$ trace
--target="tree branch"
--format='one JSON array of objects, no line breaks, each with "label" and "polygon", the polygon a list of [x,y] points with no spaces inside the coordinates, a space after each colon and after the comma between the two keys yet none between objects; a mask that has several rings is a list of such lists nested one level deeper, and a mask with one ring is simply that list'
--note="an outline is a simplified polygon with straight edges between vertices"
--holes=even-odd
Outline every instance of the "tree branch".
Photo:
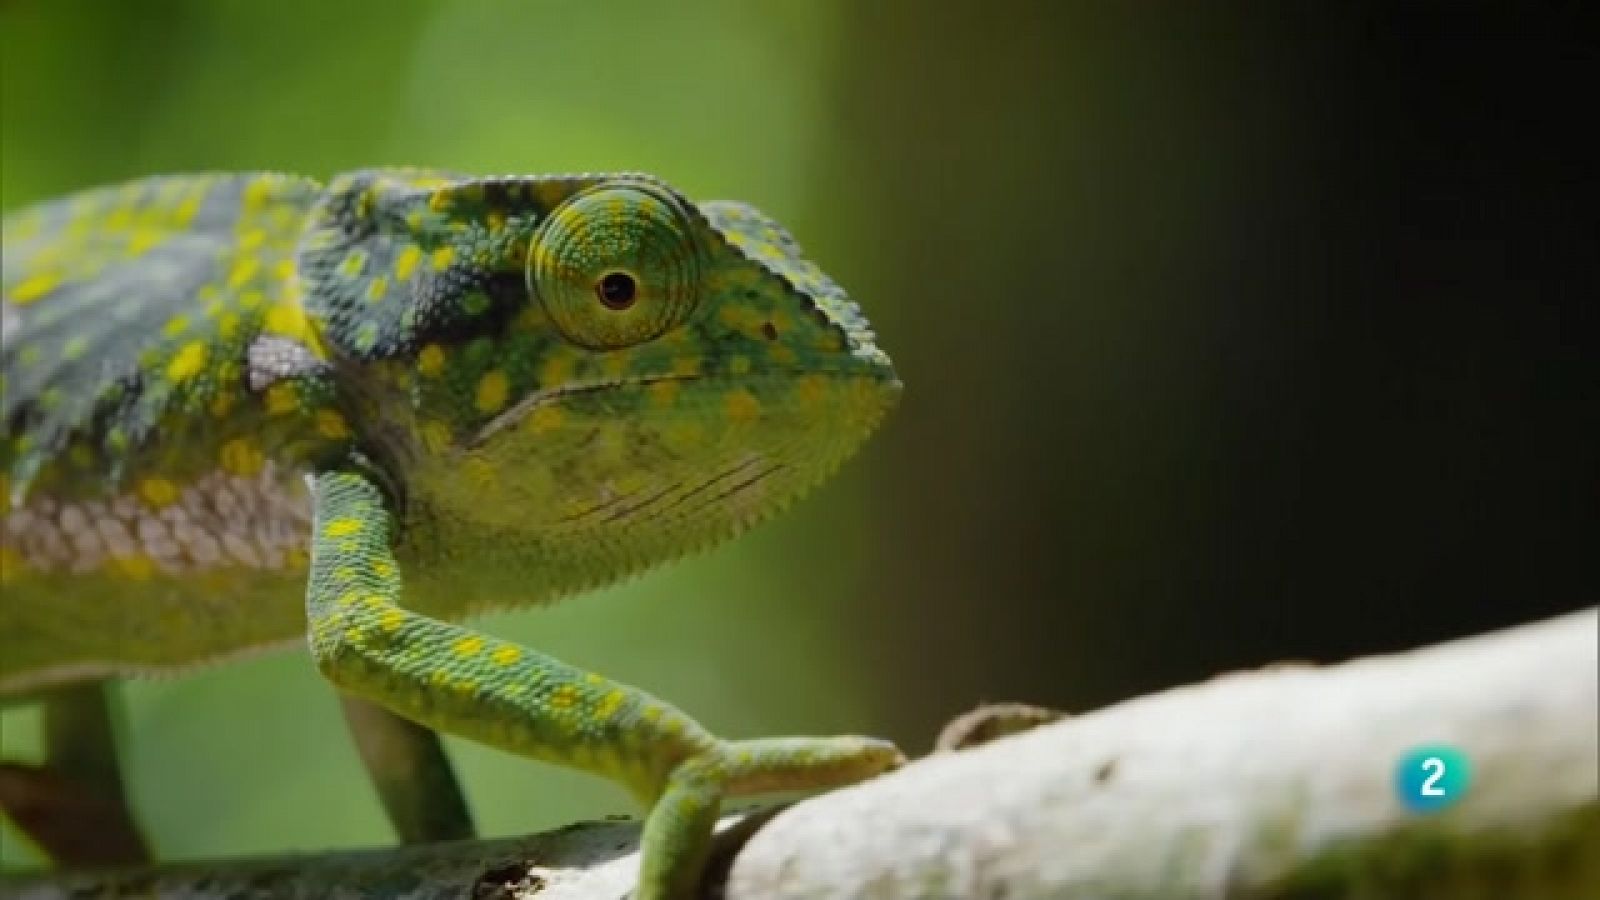
[{"label": "tree branch", "polygon": [[[1549,621],[1412,652],[1322,668],[1278,666],[1155,694],[956,753],[938,754],[867,784],[814,798],[776,814],[725,821],[714,879],[730,898],[844,897],[1267,898],[1408,897],[1579,898],[1600,892],[1600,757],[1596,611],[1591,609]],[[633,823],[593,823],[530,837],[267,860],[181,864],[137,873],[44,875],[0,882],[0,894],[30,899],[130,894],[217,898],[271,895],[362,898],[619,898],[628,890],[636,864]],[[1443,813],[1408,813],[1395,796],[1393,769],[1404,751],[1427,742],[1453,744],[1472,762],[1472,780],[1463,799]]]}]

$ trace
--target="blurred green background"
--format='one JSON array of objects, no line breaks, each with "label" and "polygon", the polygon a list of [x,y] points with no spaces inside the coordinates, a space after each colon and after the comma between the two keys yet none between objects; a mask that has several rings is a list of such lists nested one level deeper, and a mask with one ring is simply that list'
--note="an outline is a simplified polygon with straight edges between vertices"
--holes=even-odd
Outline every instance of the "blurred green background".
[{"label": "blurred green background", "polygon": [[[1079,710],[1223,670],[1286,658],[1335,659],[1474,632],[1593,603],[1593,487],[1594,366],[1572,335],[1593,323],[1592,250],[1579,239],[1594,169],[1568,138],[1582,39],[1561,25],[1342,7],[1292,19],[1231,10],[990,3],[936,10],[922,2],[153,2],[0,2],[0,193],[6,210],[86,186],[164,171],[271,168],[322,176],[370,165],[412,164],[486,173],[644,169],[698,197],[747,199],[789,225],[815,259],[864,304],[908,386],[903,406],[840,476],[787,516],[714,553],[555,608],[494,617],[484,627],[665,696],[726,735],[863,731],[924,751],[942,720],[982,700],[1022,699]],[[161,855],[183,858],[373,844],[391,840],[328,691],[300,652],[125,687],[123,749],[137,808]],[[520,833],[631,809],[606,783],[451,741],[482,831]],[[0,755],[24,759],[38,751],[32,711],[0,713]],[[7,834],[0,842],[5,865],[28,864],[28,850]]]}]

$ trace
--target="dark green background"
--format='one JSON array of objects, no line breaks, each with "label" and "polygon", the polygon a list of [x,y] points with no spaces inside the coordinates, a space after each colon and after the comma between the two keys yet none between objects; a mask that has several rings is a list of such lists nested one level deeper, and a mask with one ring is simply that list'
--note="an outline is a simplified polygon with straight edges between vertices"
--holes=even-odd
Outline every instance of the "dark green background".
[{"label": "dark green background", "polygon": [[[6,209],[93,184],[171,170],[277,168],[321,176],[374,164],[432,165],[477,172],[649,169],[697,196],[748,199],[789,224],[813,256],[864,304],[908,385],[903,407],[841,476],[785,518],[718,552],[557,608],[491,618],[484,627],[658,692],[728,735],[847,730],[887,734],[919,753],[945,718],[982,700],[1024,699],[1078,710],[1229,669],[1287,658],[1334,659],[1468,633],[1594,602],[1596,370],[1577,335],[1594,332],[1593,155],[1575,144],[1596,48],[1566,23],[1448,9],[1376,13],[1341,6],[1310,19],[1150,4],[1111,16],[1084,6],[984,3],[938,12],[925,2],[706,3],[38,2],[0,3],[0,188]],[[161,853],[179,858],[389,841],[328,691],[298,653],[127,688],[125,752],[137,806]],[[610,785],[452,741],[483,830],[516,833],[629,808]],[[13,710],[2,717],[6,755],[35,752],[33,715]],[[6,863],[28,859],[7,837]]]}]

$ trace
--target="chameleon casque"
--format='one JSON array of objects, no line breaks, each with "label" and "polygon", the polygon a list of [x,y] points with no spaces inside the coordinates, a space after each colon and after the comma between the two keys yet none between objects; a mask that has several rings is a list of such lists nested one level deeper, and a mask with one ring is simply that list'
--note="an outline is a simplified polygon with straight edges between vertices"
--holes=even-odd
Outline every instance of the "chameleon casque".
[{"label": "chameleon casque", "polygon": [[45,763],[0,765],[0,805],[59,862],[134,862],[146,852],[124,803],[106,716],[107,679],[177,670],[266,648],[304,646],[339,692],[396,831],[409,841],[465,835],[472,829],[435,731],[455,733],[515,753],[593,771],[621,782],[647,807],[638,897],[680,896],[693,891],[724,796],[842,784],[899,764],[893,745],[865,737],[722,740],[653,696],[453,622],[481,610],[547,602],[727,539],[817,484],[857,448],[897,398],[901,385],[860,311],[775,222],[743,203],[692,202],[659,180],[638,174],[478,178],[425,170],[383,169],[342,174],[328,184],[277,173],[159,177],[91,190],[5,216],[0,464],[7,504],[0,572],[0,700],[44,703]]}]

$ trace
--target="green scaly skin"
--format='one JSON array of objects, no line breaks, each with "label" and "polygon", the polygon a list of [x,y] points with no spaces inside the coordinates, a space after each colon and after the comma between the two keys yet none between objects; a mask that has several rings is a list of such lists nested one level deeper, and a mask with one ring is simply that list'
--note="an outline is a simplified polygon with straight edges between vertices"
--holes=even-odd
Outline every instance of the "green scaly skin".
[{"label": "green scaly skin", "polygon": [[325,188],[304,178],[256,174],[158,178],[83,193],[5,217],[0,459],[10,502],[0,554],[0,698],[191,665],[305,639],[324,674],[341,689],[433,728],[620,780],[649,808],[638,897],[685,896],[696,882],[722,798],[751,792],[829,786],[865,777],[899,763],[891,744],[861,737],[722,741],[653,696],[453,623],[476,610],[547,602],[721,541],[787,505],[855,450],[897,398],[900,384],[861,313],[774,222],[742,203],[694,203],[647,175],[476,178],[412,169],[343,174]]}]

